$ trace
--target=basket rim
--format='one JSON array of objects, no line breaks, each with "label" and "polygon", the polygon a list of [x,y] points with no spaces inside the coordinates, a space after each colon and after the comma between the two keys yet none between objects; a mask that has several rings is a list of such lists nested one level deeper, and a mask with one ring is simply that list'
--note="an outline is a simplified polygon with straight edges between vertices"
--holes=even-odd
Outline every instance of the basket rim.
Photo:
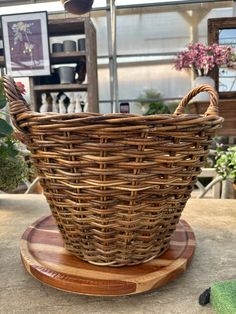
[{"label": "basket rim", "polygon": [[26,116],[31,117],[46,118],[44,117],[52,118],[52,117],[60,119],[61,118],[65,118],[69,120],[73,118],[81,118],[79,119],[87,118],[91,119],[103,120],[103,118],[107,120],[112,119],[110,120],[119,119],[124,119],[132,121],[143,121],[164,119],[177,120],[183,120],[183,118],[204,118],[207,120],[217,119],[224,120],[224,118],[217,115],[206,116],[205,114],[189,113],[177,114],[171,113],[173,114],[163,114],[147,115],[147,116],[139,114],[123,113],[109,113],[105,114],[89,112],[71,113],[67,113],[63,114],[55,112],[51,112],[43,113],[32,111],[26,111],[19,115],[28,115]]}]

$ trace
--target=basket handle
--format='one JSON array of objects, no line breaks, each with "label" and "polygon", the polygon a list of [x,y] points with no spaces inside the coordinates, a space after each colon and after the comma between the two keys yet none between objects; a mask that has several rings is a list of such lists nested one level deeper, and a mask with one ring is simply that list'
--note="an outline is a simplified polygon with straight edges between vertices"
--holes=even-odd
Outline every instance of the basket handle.
[{"label": "basket handle", "polygon": [[174,113],[175,115],[179,115],[184,113],[184,110],[187,105],[191,99],[199,93],[202,92],[208,92],[210,96],[210,104],[207,110],[204,115],[207,116],[211,115],[218,116],[219,116],[218,96],[217,92],[216,91],[212,86],[205,84],[201,85],[199,85],[199,86],[191,90],[181,101],[176,109]]},{"label": "basket handle", "polygon": [[30,108],[26,101],[20,93],[13,78],[12,77],[8,75],[4,75],[3,78],[3,85],[5,94],[7,99],[9,103],[9,109],[12,119],[13,123],[19,131],[23,132],[23,131],[18,124],[17,119],[18,115],[19,115],[26,112],[31,112]]}]

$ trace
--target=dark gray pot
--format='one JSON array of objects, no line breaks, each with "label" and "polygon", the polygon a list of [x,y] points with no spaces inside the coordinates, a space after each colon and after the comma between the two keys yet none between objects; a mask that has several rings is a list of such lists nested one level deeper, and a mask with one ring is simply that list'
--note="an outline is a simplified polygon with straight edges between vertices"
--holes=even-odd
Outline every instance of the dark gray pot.
[{"label": "dark gray pot", "polygon": [[75,68],[73,67],[67,66],[63,66],[58,68],[59,73],[60,81],[61,84],[65,84],[74,83],[75,79]]},{"label": "dark gray pot", "polygon": [[76,42],[72,40],[67,40],[63,41],[63,48],[64,52],[71,52],[76,51]]},{"label": "dark gray pot", "polygon": [[86,49],[86,45],[85,38],[82,38],[78,40],[78,51],[85,51]]},{"label": "dark gray pot", "polygon": [[63,52],[63,44],[61,43],[53,43],[52,46],[52,52]]}]

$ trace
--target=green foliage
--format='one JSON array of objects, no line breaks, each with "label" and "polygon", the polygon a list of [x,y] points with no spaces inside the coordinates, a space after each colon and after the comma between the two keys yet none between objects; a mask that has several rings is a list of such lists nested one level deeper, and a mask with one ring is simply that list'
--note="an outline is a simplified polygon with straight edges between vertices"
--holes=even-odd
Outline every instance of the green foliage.
[{"label": "green foliage", "polygon": [[4,94],[3,81],[0,77],[0,190],[7,192],[15,190],[22,181],[22,180],[26,178],[28,173],[28,168],[26,163],[24,159],[16,145],[16,141],[11,137],[12,132],[13,134],[13,129],[9,123],[5,120],[3,118],[4,115],[8,115],[4,112],[4,108],[6,105],[6,98]]},{"label": "green foliage", "polygon": [[1,159],[6,159],[10,157],[13,158],[17,155],[18,155],[19,152],[16,146],[16,142],[10,137],[3,138],[5,139],[0,140],[0,153]]},{"label": "green foliage", "polygon": [[137,99],[139,103],[144,104],[148,104],[151,102],[148,100],[156,99],[157,101],[157,99],[161,101],[163,97],[162,97],[161,93],[157,92],[156,90],[151,88],[152,89],[147,89],[142,92],[139,96],[138,99]]},{"label": "green foliage", "polygon": [[27,174],[27,168],[26,168],[24,160],[18,156],[14,158],[10,157],[7,159],[3,159],[0,155],[0,190],[7,192],[9,192],[15,190],[22,181],[26,178]]},{"label": "green foliage", "polygon": [[[0,117],[0,138],[3,137],[8,136],[13,133],[13,129],[10,124],[5,121],[5,120]],[[0,79],[0,109],[2,109],[6,106],[7,100],[6,102],[6,98],[4,94],[3,81],[1,77]],[[3,110],[2,112],[1,110],[0,113],[4,114]]]},{"label": "green foliage", "polygon": [[26,163],[23,157],[20,153],[16,146],[16,141],[10,137],[6,137],[5,139],[0,140],[0,190],[7,192],[12,191],[17,188],[20,183],[27,177],[28,173],[28,168]]},{"label": "green foliage", "polygon": [[219,174],[225,179],[229,179],[236,183],[236,146],[227,147],[229,148],[225,152],[220,145],[217,149],[217,154],[215,167],[218,174]]},{"label": "green foliage", "polygon": [[160,102],[153,102],[149,104],[149,108],[148,111],[144,114],[146,115],[163,114],[168,114],[170,113],[169,109],[164,103]]},{"label": "green foliage", "polygon": [[13,130],[13,129],[4,119],[0,118],[0,137],[10,136],[8,135],[12,134]]},{"label": "green foliage", "polygon": [[0,95],[0,109],[3,109],[6,105],[7,102],[5,97],[2,95]]},{"label": "green foliage", "polygon": [[6,104],[6,98],[4,94],[3,82],[1,78],[0,79],[0,109],[4,108]]},{"label": "green foliage", "polygon": [[142,92],[137,99],[138,103],[140,103],[142,107],[147,107],[147,111],[143,114],[145,115],[164,114],[168,114],[173,113],[176,107],[178,105],[174,103],[168,103],[170,104],[165,103],[161,94],[162,93],[160,93],[153,89],[148,89],[143,92]]}]

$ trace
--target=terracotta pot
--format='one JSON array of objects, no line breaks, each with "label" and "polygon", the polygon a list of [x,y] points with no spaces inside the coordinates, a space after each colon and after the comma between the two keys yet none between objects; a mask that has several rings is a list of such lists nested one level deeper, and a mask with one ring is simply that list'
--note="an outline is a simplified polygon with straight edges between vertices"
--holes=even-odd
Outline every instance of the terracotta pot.
[{"label": "terracotta pot", "polygon": [[69,13],[78,14],[84,14],[90,11],[94,0],[61,0],[61,1],[64,6],[65,10],[69,12]]}]

